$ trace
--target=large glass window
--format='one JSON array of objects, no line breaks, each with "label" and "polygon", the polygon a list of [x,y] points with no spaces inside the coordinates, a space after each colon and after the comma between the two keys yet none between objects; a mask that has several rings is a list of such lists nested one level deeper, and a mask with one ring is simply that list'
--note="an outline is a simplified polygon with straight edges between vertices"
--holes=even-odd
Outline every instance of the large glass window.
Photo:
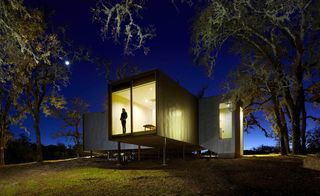
[{"label": "large glass window", "polygon": [[220,139],[225,139],[232,138],[232,115],[231,104],[229,103],[220,103],[219,106],[219,115]]},{"label": "large glass window", "polygon": [[[131,133],[131,117],[130,88],[125,88],[127,89],[123,89],[113,92],[112,93],[112,135],[122,134],[127,133]],[[125,116],[124,112],[125,113],[127,114]],[[127,118],[124,117],[127,116]]]},{"label": "large glass window", "polygon": [[149,131],[154,130],[155,130],[156,120],[156,95],[155,91],[156,85],[155,81],[135,85],[132,89],[133,97],[132,95],[133,103],[133,132]]},{"label": "large glass window", "polygon": [[136,132],[152,131],[156,129],[156,83],[153,77],[147,77],[137,80],[117,85],[113,87],[113,91],[111,95],[112,123],[112,135],[130,134]]}]

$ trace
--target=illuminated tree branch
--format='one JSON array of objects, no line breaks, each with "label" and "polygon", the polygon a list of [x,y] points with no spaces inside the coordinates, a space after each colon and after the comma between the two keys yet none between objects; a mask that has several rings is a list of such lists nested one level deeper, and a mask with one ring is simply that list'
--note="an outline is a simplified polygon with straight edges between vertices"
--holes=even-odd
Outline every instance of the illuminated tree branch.
[{"label": "illuminated tree branch", "polygon": [[99,22],[101,25],[101,30],[100,28],[102,38],[104,39],[112,37],[116,43],[120,41],[121,38],[124,43],[124,55],[133,55],[134,50],[142,49],[146,55],[150,49],[145,46],[146,41],[154,37],[155,35],[155,28],[151,26],[144,28],[139,25],[136,18],[140,18],[140,12],[143,8],[144,4],[144,0],[122,0],[120,3],[112,4],[106,1],[99,1],[96,6],[93,10],[93,20]]}]

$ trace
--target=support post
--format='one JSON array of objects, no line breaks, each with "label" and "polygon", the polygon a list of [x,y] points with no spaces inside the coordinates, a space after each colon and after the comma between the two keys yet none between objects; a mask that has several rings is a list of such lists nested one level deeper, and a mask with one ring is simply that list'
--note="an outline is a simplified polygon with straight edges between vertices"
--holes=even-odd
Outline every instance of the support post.
[{"label": "support post", "polygon": [[90,151],[90,158],[94,157],[93,156],[93,153],[91,149]]},{"label": "support post", "polygon": [[141,159],[141,147],[142,146],[138,145],[138,161],[142,160]]},{"label": "support post", "polygon": [[122,143],[118,142],[118,161],[117,165],[120,165],[121,163],[121,144]]},{"label": "support post", "polygon": [[166,137],[164,137],[163,144],[163,161],[162,166],[166,166],[167,165],[166,162]]},{"label": "support post", "polygon": [[184,161],[185,159],[185,144],[183,144],[182,155]]}]

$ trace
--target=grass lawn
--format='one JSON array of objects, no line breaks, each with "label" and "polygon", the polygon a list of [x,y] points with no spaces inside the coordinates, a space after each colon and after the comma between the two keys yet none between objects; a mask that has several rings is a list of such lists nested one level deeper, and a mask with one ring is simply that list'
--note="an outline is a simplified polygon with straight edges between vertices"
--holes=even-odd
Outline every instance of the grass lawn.
[{"label": "grass lawn", "polygon": [[114,163],[95,158],[91,159],[84,159],[55,162],[50,162],[39,164],[30,164],[10,166],[0,168],[0,195],[104,195],[213,195],[257,195],[320,195],[320,172],[302,168],[302,157],[246,157],[248,158],[235,159],[190,160],[188,161],[176,160],[171,160],[167,167],[162,167],[160,162],[145,161],[132,163],[118,167]]}]

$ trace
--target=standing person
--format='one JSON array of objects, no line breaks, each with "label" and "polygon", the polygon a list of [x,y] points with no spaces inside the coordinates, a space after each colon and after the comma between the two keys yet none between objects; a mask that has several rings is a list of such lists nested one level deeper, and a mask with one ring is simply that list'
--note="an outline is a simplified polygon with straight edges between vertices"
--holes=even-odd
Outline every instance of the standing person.
[{"label": "standing person", "polygon": [[126,125],[127,113],[125,109],[126,108],[122,108],[122,111],[120,119],[121,121],[123,132],[125,135],[126,131]]}]

